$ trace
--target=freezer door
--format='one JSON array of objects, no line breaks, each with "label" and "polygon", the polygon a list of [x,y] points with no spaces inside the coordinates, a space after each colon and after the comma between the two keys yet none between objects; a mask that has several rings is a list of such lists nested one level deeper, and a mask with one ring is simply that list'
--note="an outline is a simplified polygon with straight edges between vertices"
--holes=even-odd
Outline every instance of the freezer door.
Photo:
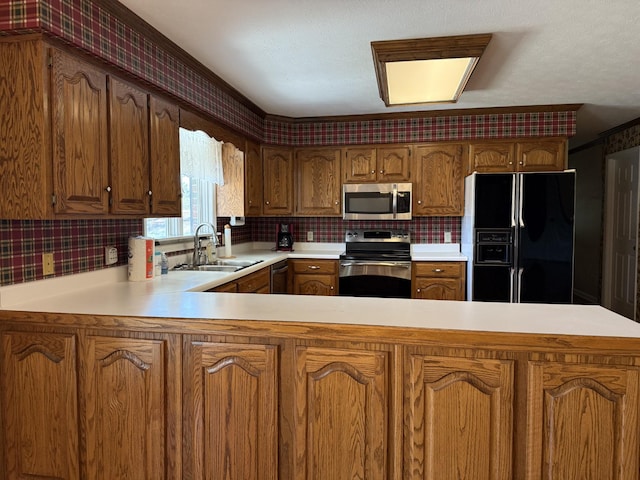
[{"label": "freezer door", "polygon": [[574,238],[575,172],[539,173],[522,174],[519,195],[521,202],[519,206],[518,233],[517,273],[519,280],[517,288],[517,301],[528,303],[571,303],[573,295],[573,260]]},{"label": "freezer door", "polygon": [[488,228],[492,229],[503,228],[510,228],[514,227],[515,218],[515,176],[512,174],[476,174],[475,199],[475,229],[481,229]]},{"label": "freezer door", "polygon": [[472,301],[503,302],[508,303],[512,301],[515,279],[512,267],[508,265],[473,265],[473,284]]}]

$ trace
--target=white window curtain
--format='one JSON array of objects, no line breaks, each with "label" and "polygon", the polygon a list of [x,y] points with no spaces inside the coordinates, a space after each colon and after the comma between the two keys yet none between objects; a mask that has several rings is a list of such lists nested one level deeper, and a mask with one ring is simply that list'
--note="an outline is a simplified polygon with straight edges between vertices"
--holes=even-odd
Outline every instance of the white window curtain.
[{"label": "white window curtain", "polygon": [[179,132],[180,136],[180,151],[181,175],[187,176],[193,179],[201,180],[213,184],[224,185],[222,162],[222,142],[219,142],[202,131],[192,131],[180,128]]}]

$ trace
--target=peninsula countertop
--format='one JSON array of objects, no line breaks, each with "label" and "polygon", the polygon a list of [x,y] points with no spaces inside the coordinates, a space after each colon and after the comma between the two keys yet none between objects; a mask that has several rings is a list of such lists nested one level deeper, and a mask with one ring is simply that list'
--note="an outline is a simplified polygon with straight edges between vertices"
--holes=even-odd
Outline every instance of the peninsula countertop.
[{"label": "peninsula countertop", "polygon": [[[204,292],[209,288],[242,276],[286,258],[296,258],[290,252],[254,251],[241,255],[263,261],[233,274],[217,272],[173,271],[145,282],[129,282],[126,278],[126,266],[42,281],[0,289],[0,309],[19,311],[160,318],[222,320],[254,320],[380,326],[494,332],[622,337],[640,338],[640,325],[599,306],[581,305],[507,304],[502,303],[344,297],[321,297],[302,295],[266,295]],[[320,258],[331,258],[335,252],[319,251]],[[310,257],[310,252],[298,252],[300,258]]]}]

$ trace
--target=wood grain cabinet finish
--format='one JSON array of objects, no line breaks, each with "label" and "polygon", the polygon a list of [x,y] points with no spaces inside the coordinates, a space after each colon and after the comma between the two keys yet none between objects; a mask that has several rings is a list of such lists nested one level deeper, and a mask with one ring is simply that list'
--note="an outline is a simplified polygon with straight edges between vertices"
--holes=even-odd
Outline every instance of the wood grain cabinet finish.
[{"label": "wood grain cabinet finish", "polygon": [[294,294],[332,296],[338,294],[338,262],[335,260],[322,260],[314,259],[312,260],[290,260],[289,263],[292,274],[290,277],[291,285],[290,291]]},{"label": "wood grain cabinet finish", "polygon": [[0,437],[5,455],[4,466],[0,465],[0,478],[11,480],[32,478],[73,480],[81,478],[78,422],[79,418],[78,410],[77,339],[74,334],[54,333],[33,333],[7,331],[2,333],[2,361],[0,365],[0,374],[2,378],[2,403],[3,431]]},{"label": "wood grain cabinet finish", "polygon": [[527,426],[527,443],[530,453],[527,459],[527,480],[541,479],[557,480],[571,478],[624,480],[639,478],[639,441],[640,369],[636,367],[590,364],[551,363],[532,361],[528,366]]},{"label": "wood grain cabinet finish", "polygon": [[178,360],[174,352],[176,345],[169,345],[165,339],[143,339],[88,335],[81,356],[81,384],[84,390],[81,399],[83,412],[82,427],[85,433],[86,463],[86,478],[99,479],[169,479],[178,476],[179,453],[174,451],[178,441],[177,430],[180,400]]},{"label": "wood grain cabinet finish", "polygon": [[428,144],[416,146],[412,164],[412,172],[414,176],[413,197],[413,214],[417,216],[437,215],[442,216],[462,216],[464,212],[464,183],[463,166],[466,162],[468,150],[466,144],[455,144],[443,143],[441,144]]},{"label": "wood grain cabinet finish", "polygon": [[149,95],[150,139],[151,207],[151,216],[181,216],[181,207],[180,151],[179,140],[180,112],[178,106],[155,95]]},{"label": "wood grain cabinet finish", "polygon": [[475,172],[488,173],[515,172],[560,171],[566,169],[567,159],[567,146],[565,138],[550,137],[552,138],[537,138],[526,140],[496,140],[480,142],[470,142],[469,147],[469,158],[467,174]]},{"label": "wood grain cabinet finish", "polygon": [[343,149],[342,179],[344,183],[365,183],[378,182],[382,183],[399,182],[407,182],[411,181],[410,167],[411,147],[404,145],[372,147],[351,147]]},{"label": "wood grain cabinet finish", "polygon": [[292,215],[293,211],[293,194],[294,190],[293,179],[293,152],[291,148],[281,147],[262,147],[263,174],[263,215],[267,216],[272,215],[280,216]]},{"label": "wood grain cabinet finish", "polygon": [[405,479],[487,479],[496,480],[512,478],[512,445],[514,404],[514,366],[511,360],[478,359],[425,355],[411,351],[407,357],[405,413]]},{"label": "wood grain cabinet finish", "polygon": [[413,262],[412,267],[412,298],[438,300],[465,300],[465,262]]},{"label": "wood grain cabinet finish", "polygon": [[387,353],[371,351],[298,346],[296,352],[295,409],[295,442],[294,449],[295,471],[292,479],[388,479],[389,459],[388,439],[389,425],[389,378]]},{"label": "wood grain cabinet finish", "polygon": [[55,200],[55,213],[64,214],[106,214],[109,210],[109,182],[107,108],[107,76],[105,72],[83,61],[56,49],[51,49],[52,74],[51,105],[51,121],[53,156],[53,180]]},{"label": "wood grain cabinet finish", "polygon": [[340,180],[341,150],[334,148],[322,149],[298,149],[295,153],[296,204],[295,214],[299,215],[316,216],[341,216],[341,184]]},{"label": "wood grain cabinet finish", "polygon": [[245,168],[244,153],[231,143],[225,142],[222,146],[222,164],[224,180],[224,185],[218,185],[216,188],[216,197],[217,205],[216,214],[223,217],[240,216],[245,216]]},{"label": "wood grain cabinet finish", "polygon": [[251,141],[246,141],[245,154],[245,216],[259,216],[262,214],[263,192],[263,176],[261,151],[258,143]]},{"label": "wood grain cabinet finish", "polygon": [[233,281],[212,288],[206,291],[209,292],[243,293],[269,294],[271,289],[270,281],[271,282],[270,267],[266,267]]},{"label": "wood grain cabinet finish", "polygon": [[278,360],[277,346],[267,345],[222,343],[188,340],[184,356],[185,360],[184,449],[184,478],[217,479],[276,480],[278,476]]},{"label": "wood grain cabinet finish", "polygon": [[111,212],[117,214],[135,214],[142,216],[149,212],[150,197],[151,189],[150,185],[149,142],[149,121],[147,93],[127,83],[113,77],[109,77],[109,106],[110,160]]}]

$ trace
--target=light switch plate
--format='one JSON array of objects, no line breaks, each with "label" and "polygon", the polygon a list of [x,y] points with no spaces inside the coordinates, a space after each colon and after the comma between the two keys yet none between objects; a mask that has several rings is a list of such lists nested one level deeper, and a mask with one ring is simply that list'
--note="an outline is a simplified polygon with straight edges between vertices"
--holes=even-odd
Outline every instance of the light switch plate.
[{"label": "light switch plate", "polygon": [[444,243],[451,243],[452,241],[452,235],[450,231],[445,231],[444,234]]},{"label": "light switch plate", "polygon": [[308,231],[307,234],[307,242],[313,242],[314,240],[314,232],[312,231]]},{"label": "light switch plate", "polygon": [[118,259],[118,255],[117,248],[113,246],[108,246],[106,247],[105,248],[105,265],[111,265],[117,263]]},{"label": "light switch plate", "polygon": [[47,276],[55,274],[54,267],[54,258],[53,253],[42,253],[42,270],[43,276]]}]

